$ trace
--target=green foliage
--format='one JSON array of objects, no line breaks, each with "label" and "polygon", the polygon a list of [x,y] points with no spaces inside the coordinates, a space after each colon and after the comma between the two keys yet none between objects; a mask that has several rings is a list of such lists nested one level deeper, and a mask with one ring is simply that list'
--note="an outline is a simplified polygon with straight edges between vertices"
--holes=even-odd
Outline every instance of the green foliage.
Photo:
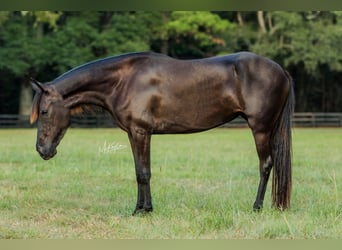
[{"label": "green foliage", "polygon": [[252,46],[252,50],[266,55],[272,58],[279,58],[283,61],[285,66],[296,65],[303,63],[306,71],[310,74],[317,76],[320,75],[319,69],[320,65],[328,65],[330,70],[341,71],[342,67],[341,53],[342,51],[342,24],[339,16],[339,12],[327,12],[312,14],[312,12],[274,12],[268,14],[268,18],[272,21],[272,25],[269,29],[268,33],[261,35],[259,40],[256,44]]},{"label": "green foliage", "polygon": [[31,70],[31,65],[35,62],[39,61],[39,53],[38,49],[37,42],[34,38],[34,33],[33,29],[27,28],[27,23],[30,21],[26,18],[22,18],[19,14],[13,14],[10,19],[7,19],[3,24],[9,23],[5,27],[0,29],[0,40],[3,48],[0,51],[0,69],[4,68],[12,72],[13,74],[18,75],[26,73]]},{"label": "green foliage", "polygon": [[98,35],[94,41],[93,45],[96,52],[98,56],[111,55],[119,54],[124,53],[135,51],[145,51],[149,50],[153,30],[151,20],[154,20],[156,13],[147,13],[143,12],[131,13],[121,12],[113,13],[111,20]]},{"label": "green foliage", "polygon": [[202,57],[217,54],[225,45],[225,41],[221,38],[225,32],[230,32],[234,29],[235,25],[226,20],[222,19],[217,15],[207,11],[195,11],[191,12],[187,11],[175,11],[171,13],[170,21],[164,25],[169,40],[171,40],[175,48],[173,52],[171,49],[171,54],[182,57],[189,55],[197,57]]},{"label": "green foliage", "polygon": [[289,37],[292,41],[292,49],[290,57],[285,60],[285,64],[297,64],[300,62],[304,62],[305,67],[309,73],[317,75],[316,72],[320,65],[329,65],[331,70],[342,70],[342,62],[341,58],[342,46],[341,39],[342,41],[342,23],[337,23],[333,14],[330,13],[318,18],[312,19],[306,22],[304,26],[297,30],[297,32],[289,32]]},{"label": "green foliage", "polygon": [[34,17],[35,17],[35,19],[34,26],[36,27],[41,23],[45,23],[49,24],[49,26],[55,30],[57,29],[57,21],[61,15],[63,13],[59,12],[43,11],[22,11],[23,16],[30,15]]},{"label": "green foliage", "polygon": [[92,42],[96,39],[97,33],[96,27],[92,26],[89,19],[76,16],[71,16],[66,18],[66,20],[62,27],[56,32],[47,37],[46,42],[44,45],[44,48],[47,54],[46,58],[48,59],[46,63],[52,66],[55,71],[60,74],[73,67],[77,65],[82,64],[94,58],[91,46]]}]

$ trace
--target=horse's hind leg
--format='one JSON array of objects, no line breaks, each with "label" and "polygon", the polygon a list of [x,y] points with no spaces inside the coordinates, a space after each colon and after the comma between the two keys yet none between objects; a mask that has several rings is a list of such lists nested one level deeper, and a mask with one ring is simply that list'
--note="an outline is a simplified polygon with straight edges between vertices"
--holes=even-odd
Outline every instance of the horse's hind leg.
[{"label": "horse's hind leg", "polygon": [[262,208],[263,204],[264,197],[266,190],[268,181],[272,167],[271,151],[270,142],[270,133],[256,132],[252,131],[255,139],[256,147],[259,159],[260,180],[256,198],[253,208],[255,211],[259,211]]}]

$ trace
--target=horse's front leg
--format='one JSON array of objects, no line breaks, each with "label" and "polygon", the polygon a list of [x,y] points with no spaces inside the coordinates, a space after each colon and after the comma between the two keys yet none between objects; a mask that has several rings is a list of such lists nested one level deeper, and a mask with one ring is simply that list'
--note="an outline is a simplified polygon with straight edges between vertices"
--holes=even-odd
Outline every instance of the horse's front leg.
[{"label": "horse's front leg", "polygon": [[140,213],[150,212],[153,210],[150,186],[151,171],[150,168],[150,147],[151,135],[143,130],[135,130],[128,133],[129,138],[134,158],[137,184],[138,188],[138,194],[136,207],[133,213],[133,215]]}]

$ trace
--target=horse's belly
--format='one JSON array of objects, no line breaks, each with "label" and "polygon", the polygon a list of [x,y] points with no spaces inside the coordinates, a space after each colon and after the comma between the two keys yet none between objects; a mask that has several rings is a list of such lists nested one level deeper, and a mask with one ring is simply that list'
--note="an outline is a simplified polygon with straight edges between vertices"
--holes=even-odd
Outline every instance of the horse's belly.
[{"label": "horse's belly", "polygon": [[188,103],[187,105],[184,104],[180,105],[176,103],[168,107],[160,108],[160,113],[153,115],[153,133],[187,133],[198,132],[210,129],[221,125],[225,123],[234,119],[238,115],[238,110],[231,107],[234,105],[225,105],[225,103],[217,100],[216,102],[212,102],[208,105],[200,104],[196,104],[198,105]]}]

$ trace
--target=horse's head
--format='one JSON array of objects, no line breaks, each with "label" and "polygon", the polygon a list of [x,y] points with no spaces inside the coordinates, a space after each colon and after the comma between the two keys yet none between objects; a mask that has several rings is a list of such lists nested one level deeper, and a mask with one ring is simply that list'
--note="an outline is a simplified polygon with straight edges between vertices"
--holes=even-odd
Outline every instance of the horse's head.
[{"label": "horse's head", "polygon": [[56,148],[60,142],[64,135],[70,123],[70,112],[69,108],[65,107],[62,96],[56,91],[53,85],[44,85],[32,79],[31,84],[36,93],[33,101],[31,114],[30,119],[31,124],[37,120],[37,136],[36,149],[44,160],[47,160],[53,157],[57,152]]}]

